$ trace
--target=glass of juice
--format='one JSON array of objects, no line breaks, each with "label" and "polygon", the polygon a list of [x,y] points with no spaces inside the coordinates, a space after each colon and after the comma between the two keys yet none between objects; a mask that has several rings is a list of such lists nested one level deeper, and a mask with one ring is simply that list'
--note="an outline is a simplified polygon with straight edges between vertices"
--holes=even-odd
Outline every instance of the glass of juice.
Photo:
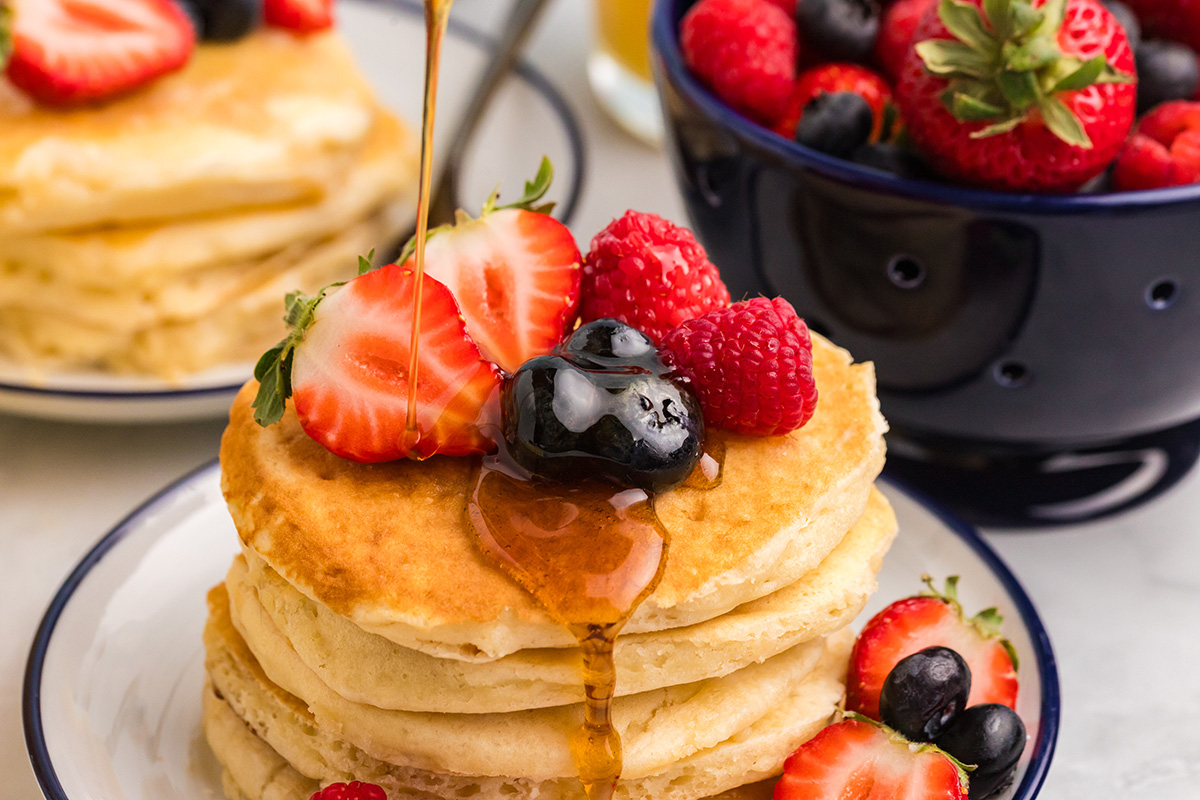
[{"label": "glass of juice", "polygon": [[659,143],[663,134],[661,111],[650,71],[649,36],[649,17],[652,0],[594,0],[596,33],[588,64],[589,83],[600,105],[624,128],[639,138],[650,143]]}]

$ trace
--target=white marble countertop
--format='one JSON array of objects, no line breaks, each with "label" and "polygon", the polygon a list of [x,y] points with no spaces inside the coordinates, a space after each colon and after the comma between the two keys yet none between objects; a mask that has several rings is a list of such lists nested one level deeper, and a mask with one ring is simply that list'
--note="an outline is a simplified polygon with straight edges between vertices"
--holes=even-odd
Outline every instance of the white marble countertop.
[{"label": "white marble countertop", "polygon": [[[1024,584],[1046,623],[1058,657],[1063,697],[1062,722],[1057,751],[1041,796],[1055,800],[1110,798],[1145,800],[1196,798],[1200,781],[1200,563],[1200,471],[1195,471],[1169,493],[1145,507],[1101,522],[1040,532],[1013,533],[987,532],[987,538]],[[221,420],[149,427],[81,425],[0,416],[0,555],[8,569],[0,587],[0,800],[34,800],[41,796],[26,756],[21,720],[21,684],[28,648],[42,613],[59,584],[88,547],[142,501],[181,474],[215,457],[222,425]],[[591,161],[585,193],[574,226],[581,244],[630,204],[683,222],[685,218],[662,154],[623,135],[590,101],[582,62],[591,33],[586,3],[570,0],[554,4],[530,46],[530,58],[549,72],[572,103],[587,132]],[[482,26],[492,25],[504,6],[489,0],[459,0],[455,14]]]}]

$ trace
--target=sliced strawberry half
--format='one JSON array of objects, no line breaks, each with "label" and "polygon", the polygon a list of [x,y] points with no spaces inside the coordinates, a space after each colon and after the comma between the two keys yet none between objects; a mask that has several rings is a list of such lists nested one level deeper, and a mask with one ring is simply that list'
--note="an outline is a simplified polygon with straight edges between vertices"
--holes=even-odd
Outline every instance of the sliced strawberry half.
[{"label": "sliced strawberry half", "polygon": [[12,0],[12,52],[5,72],[14,85],[41,103],[61,106],[94,102],[133,90],[185,65],[195,45],[195,32],[185,13],[171,0]]},{"label": "sliced strawberry half", "polygon": [[302,34],[313,33],[330,28],[334,24],[333,0],[264,0],[263,9],[263,17],[266,24]]},{"label": "sliced strawberry half", "polygon": [[858,719],[848,719],[827,727],[795,751],[785,762],[783,775],[774,789],[774,800],[966,800],[968,795],[962,770],[950,757],[934,746],[912,743],[887,728]]},{"label": "sliced strawberry half", "polygon": [[582,258],[570,231],[553,217],[527,209],[488,210],[478,219],[462,218],[453,226],[439,229],[427,243],[425,271],[447,285],[460,303],[470,334],[487,357],[511,373],[531,357],[547,353],[558,344],[577,318]]},{"label": "sliced strawberry half", "polygon": [[312,297],[290,296],[288,318],[293,333],[260,360],[254,374],[262,383],[254,406],[259,424],[269,424],[281,417],[285,399],[290,395],[302,426],[308,435],[339,457],[367,463],[409,458],[423,459],[438,454],[458,456],[493,451],[498,419],[498,395],[502,377],[497,367],[485,359],[469,336],[457,303],[448,288],[428,275],[423,278],[417,370],[416,437],[406,431],[414,272],[406,267],[391,265],[363,274],[335,290]]},{"label": "sliced strawberry half", "polygon": [[880,691],[887,676],[900,660],[925,648],[937,645],[951,648],[962,656],[971,670],[971,689],[967,704],[1000,703],[1014,709],[1018,692],[1017,659],[1011,644],[1000,636],[1001,616],[992,607],[969,619],[965,618],[956,594],[957,576],[948,577],[944,591],[933,589],[932,580],[926,576],[929,593],[894,602],[871,619],[864,628],[852,650],[847,681],[847,709],[878,721]]}]

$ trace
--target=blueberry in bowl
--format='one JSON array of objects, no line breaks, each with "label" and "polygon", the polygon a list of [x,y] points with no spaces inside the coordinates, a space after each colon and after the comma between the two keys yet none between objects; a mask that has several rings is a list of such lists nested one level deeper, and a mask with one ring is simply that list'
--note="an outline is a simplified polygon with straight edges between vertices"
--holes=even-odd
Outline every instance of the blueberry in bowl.
[{"label": "blueberry in bowl", "polygon": [[1178,480],[1200,453],[1200,306],[1195,293],[1200,273],[1200,184],[1132,191],[1054,194],[995,190],[929,179],[921,168],[894,172],[820,152],[776,133],[723,101],[685,63],[678,31],[693,0],[661,0],[652,12],[654,67],[666,121],[666,144],[677,184],[697,236],[721,269],[733,297],[784,295],[813,328],[876,364],[881,402],[891,427],[889,467],[976,521],[988,524],[1054,524],[1112,513],[1154,496]]}]

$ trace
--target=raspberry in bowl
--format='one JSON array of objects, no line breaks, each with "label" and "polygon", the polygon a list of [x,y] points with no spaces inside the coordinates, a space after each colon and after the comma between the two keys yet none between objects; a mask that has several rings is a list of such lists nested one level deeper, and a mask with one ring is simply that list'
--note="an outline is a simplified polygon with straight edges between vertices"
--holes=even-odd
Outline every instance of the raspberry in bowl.
[{"label": "raspberry in bowl", "polygon": [[[652,27],[654,65],[666,119],[668,153],[696,235],[718,264],[733,298],[784,295],[813,328],[877,364],[881,404],[891,424],[889,469],[916,482],[973,520],[995,524],[1045,524],[1090,518],[1129,507],[1168,488],[1190,467],[1200,451],[1200,376],[1180,367],[1200,359],[1200,313],[1189,287],[1200,276],[1193,254],[1200,245],[1200,184],[1144,190],[1064,194],[999,191],[882,170],[790,141],[726,102],[689,68],[680,39],[680,23],[695,2],[666,0],[656,7]],[[1189,134],[1180,131],[1154,152],[1185,151]],[[796,70],[810,68],[811,49],[801,42]]]}]

